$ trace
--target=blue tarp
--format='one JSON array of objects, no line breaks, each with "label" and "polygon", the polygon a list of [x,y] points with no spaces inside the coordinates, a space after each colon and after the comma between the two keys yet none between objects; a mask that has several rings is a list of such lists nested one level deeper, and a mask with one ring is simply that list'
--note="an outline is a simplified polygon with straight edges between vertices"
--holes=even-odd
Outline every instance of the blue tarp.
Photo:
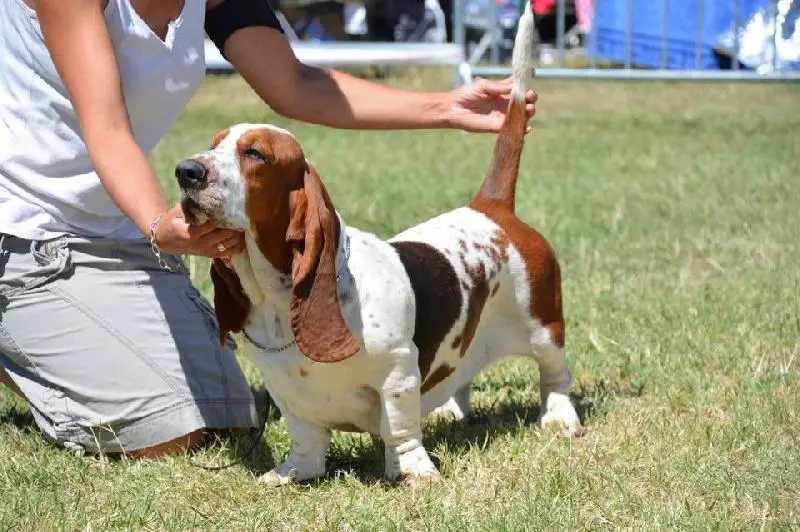
[{"label": "blue tarp", "polygon": [[[670,0],[666,9],[664,0],[596,0],[596,13],[591,34],[586,46],[591,51],[593,47],[592,39],[596,38],[597,58],[624,64],[628,55],[626,41],[629,24],[628,6],[632,4],[630,24],[632,31],[630,54],[632,65],[642,67],[660,67],[662,63],[662,35],[666,27],[666,69],[719,69],[725,61],[713,51],[721,36],[733,26],[736,20],[735,5],[736,0]],[[758,9],[769,6],[770,0],[739,0],[739,22],[747,21]],[[696,43],[699,37],[700,44],[700,61],[696,63]]]}]

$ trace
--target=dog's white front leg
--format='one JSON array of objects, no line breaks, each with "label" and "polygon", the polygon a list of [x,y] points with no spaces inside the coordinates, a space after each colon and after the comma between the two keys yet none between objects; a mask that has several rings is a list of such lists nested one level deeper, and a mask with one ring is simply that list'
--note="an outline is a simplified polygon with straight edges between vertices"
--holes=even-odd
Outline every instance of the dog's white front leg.
[{"label": "dog's white front leg", "polygon": [[270,471],[262,475],[259,480],[269,485],[276,486],[302,481],[325,475],[325,462],[331,436],[330,431],[303,420],[282,409],[292,443],[290,454],[284,462]]},{"label": "dog's white front leg", "polygon": [[391,482],[401,478],[411,482],[418,480],[437,480],[439,474],[422,444],[421,409],[420,387],[421,379],[417,360],[418,356],[417,348],[413,344],[407,348],[399,348],[392,351],[394,366],[384,382],[381,392],[382,411],[381,416],[381,433],[385,446],[385,475]]}]

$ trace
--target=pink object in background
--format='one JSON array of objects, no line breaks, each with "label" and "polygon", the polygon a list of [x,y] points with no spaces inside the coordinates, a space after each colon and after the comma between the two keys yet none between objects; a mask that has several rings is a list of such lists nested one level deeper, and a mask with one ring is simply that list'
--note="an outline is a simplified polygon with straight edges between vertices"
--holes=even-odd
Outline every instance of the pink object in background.
[{"label": "pink object in background", "polygon": [[[590,30],[592,23],[592,16],[594,0],[573,0],[574,2],[577,25],[584,34]],[[531,2],[533,11],[535,15],[542,16],[552,14],[556,6],[556,0],[527,0]]]},{"label": "pink object in background", "polygon": [[591,29],[592,23],[593,0],[574,0],[577,23],[577,25],[583,33],[587,33]]}]

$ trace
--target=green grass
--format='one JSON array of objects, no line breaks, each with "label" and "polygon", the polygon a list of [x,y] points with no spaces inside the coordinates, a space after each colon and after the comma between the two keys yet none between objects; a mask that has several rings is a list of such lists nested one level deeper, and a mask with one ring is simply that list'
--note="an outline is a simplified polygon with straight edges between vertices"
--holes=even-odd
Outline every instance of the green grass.
[{"label": "green grass", "polygon": [[[257,453],[244,464],[214,474],[195,467],[195,463],[222,465],[236,456],[236,441],[158,463],[78,457],[50,445],[38,434],[24,405],[0,391],[0,529],[261,529],[458,530],[614,528],[639,529],[800,529],[800,210],[800,89],[786,85],[625,84],[539,81],[540,100],[534,131],[525,152],[518,192],[519,216],[541,230],[558,250],[564,274],[568,351],[588,435],[578,440],[553,439],[535,428],[538,406],[537,369],[530,361],[510,360],[486,371],[473,382],[475,417],[467,426],[426,422],[426,443],[439,465],[445,481],[426,489],[393,488],[381,482],[382,446],[369,436],[336,434],[330,456],[330,476],[318,483],[275,490],[256,484],[252,471],[262,471],[284,457],[289,447],[285,425],[273,414]],[[493,138],[456,132],[342,132],[290,122],[274,115],[237,79],[210,79],[153,156],[173,199],[172,167],[182,157],[205,148],[218,130],[239,121],[269,121],[292,129],[314,161],[347,223],[385,236],[466,202],[476,189],[489,159]],[[448,77],[410,72],[391,82],[430,89],[445,87]],[[197,284],[209,294],[206,263],[198,261]],[[258,387],[257,373],[244,361],[247,374]]]}]

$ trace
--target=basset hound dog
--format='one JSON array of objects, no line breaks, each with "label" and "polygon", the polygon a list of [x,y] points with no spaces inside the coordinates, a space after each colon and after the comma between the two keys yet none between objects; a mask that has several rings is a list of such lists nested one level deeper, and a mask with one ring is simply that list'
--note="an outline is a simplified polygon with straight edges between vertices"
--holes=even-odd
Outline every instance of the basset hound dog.
[{"label": "basset hound dog", "polygon": [[249,353],[262,373],[267,389],[284,416],[292,440],[289,458],[260,479],[275,486],[325,475],[325,460],[332,430],[363,431],[382,436],[385,446],[385,475],[390,480],[434,480],[439,474],[422,443],[421,418],[434,410],[460,419],[469,414],[470,382],[481,369],[507,355],[530,356],[540,367],[541,426],[552,425],[568,436],[580,435],[582,426],[568,395],[572,383],[564,352],[564,329],[559,266],[554,251],[544,237],[517,218],[514,212],[515,187],[526,128],[525,95],[534,77],[531,56],[533,25],[529,4],[520,23],[513,57],[514,83],[511,101],[483,184],[471,203],[409,229],[387,241],[344,224],[318,175],[291,132],[268,125],[239,124],[219,133],[210,150],[179,163],[176,171],[184,213],[190,224],[211,220],[219,226],[245,231],[246,251],[231,258],[230,265],[215,259],[211,272],[221,342],[231,332],[243,332]]}]

